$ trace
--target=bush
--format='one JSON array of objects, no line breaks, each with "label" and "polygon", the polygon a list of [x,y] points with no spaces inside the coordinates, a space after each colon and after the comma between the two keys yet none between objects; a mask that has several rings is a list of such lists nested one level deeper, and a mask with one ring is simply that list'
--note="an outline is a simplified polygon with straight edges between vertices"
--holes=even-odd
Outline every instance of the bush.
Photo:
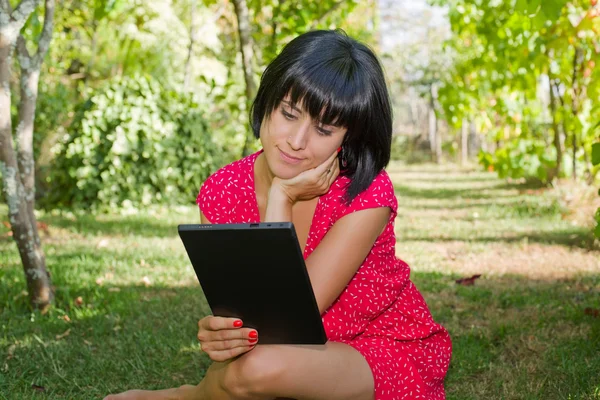
[{"label": "bush", "polygon": [[544,183],[548,183],[549,171],[556,166],[556,159],[554,147],[549,148],[542,140],[518,138],[507,143],[493,153],[481,151],[479,155],[479,161],[486,170],[493,170],[497,172],[500,178],[510,178],[517,179],[521,178],[530,179],[536,179]]},{"label": "bush", "polygon": [[225,153],[213,140],[208,131],[206,119],[199,105],[188,95],[169,90],[148,77],[118,78],[76,108],[75,118],[64,138],[57,145],[53,170],[48,179],[50,191],[40,203],[46,208],[64,207],[71,208],[141,206],[158,203],[169,204],[184,204],[193,202],[201,183],[212,172],[226,162]]},{"label": "bush", "polygon": [[432,158],[431,152],[429,148],[429,142],[421,138],[421,136],[416,135],[412,136],[404,134],[396,134],[392,137],[391,154],[391,160],[402,161],[408,164],[415,164],[431,162]]},{"label": "bush", "polygon": [[[595,167],[596,166],[600,165],[600,142],[592,144],[592,163]],[[594,231],[596,237],[600,239],[600,208],[596,209],[595,218],[597,224]],[[600,189],[597,194],[600,195]]]}]

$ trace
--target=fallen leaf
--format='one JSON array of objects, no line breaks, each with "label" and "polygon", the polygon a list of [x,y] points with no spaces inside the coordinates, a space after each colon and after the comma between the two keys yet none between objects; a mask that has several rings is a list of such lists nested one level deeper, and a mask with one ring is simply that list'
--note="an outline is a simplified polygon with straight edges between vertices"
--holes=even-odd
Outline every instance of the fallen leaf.
[{"label": "fallen leaf", "polygon": [[120,292],[121,290],[120,288],[116,287],[112,287],[107,290],[110,292]]},{"label": "fallen leaf", "polygon": [[21,292],[13,297],[13,301],[19,298],[20,297],[27,296],[28,294],[28,292],[24,290],[21,291]]},{"label": "fallen leaf", "polygon": [[84,339],[83,341],[86,345],[91,346],[92,346],[92,343],[87,340]]},{"label": "fallen leaf", "polygon": [[113,329],[113,331],[117,332],[117,331],[121,330],[121,327],[117,325],[117,327],[116,325]]},{"label": "fallen leaf", "polygon": [[42,231],[47,236],[51,236],[50,233],[48,225],[46,223],[39,221],[37,221],[37,224],[38,230]]},{"label": "fallen leaf", "polygon": [[75,303],[77,306],[81,306],[83,303],[83,298],[80,296],[75,299]]},{"label": "fallen leaf", "polygon": [[16,346],[17,345],[13,344],[8,348],[7,353],[8,353],[6,359],[7,361],[13,358],[14,356],[14,352],[16,348]]},{"label": "fallen leaf", "polygon": [[65,332],[59,335],[56,335],[55,338],[56,340],[60,340],[69,335],[71,330],[72,329],[67,329]]},{"label": "fallen leaf", "polygon": [[4,221],[2,222],[5,227],[9,229],[11,229],[11,225],[8,221]]},{"label": "fallen leaf", "polygon": [[467,278],[462,278],[455,281],[458,284],[465,286],[469,286],[474,285],[475,280],[481,277],[481,274],[477,274]]},{"label": "fallen leaf", "polygon": [[33,389],[40,392],[44,392],[46,391],[45,387],[33,384],[31,386],[32,390]]},{"label": "fallen leaf", "polygon": [[61,317],[60,318],[67,322],[71,322],[71,321],[68,315],[65,315]]},{"label": "fallen leaf", "polygon": [[589,315],[596,318],[600,317],[600,310],[598,309],[594,309],[587,307],[589,308],[585,308],[584,313],[587,315]]}]

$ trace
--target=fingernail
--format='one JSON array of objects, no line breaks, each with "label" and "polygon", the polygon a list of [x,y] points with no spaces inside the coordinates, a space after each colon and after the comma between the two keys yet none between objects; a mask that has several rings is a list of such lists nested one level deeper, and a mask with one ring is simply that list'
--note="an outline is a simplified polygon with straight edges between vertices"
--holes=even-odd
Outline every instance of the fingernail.
[{"label": "fingernail", "polygon": [[259,340],[257,339],[249,339],[248,342],[251,343],[255,343]]},{"label": "fingernail", "polygon": [[339,147],[337,150],[338,153],[341,152],[342,148],[343,147]]},{"label": "fingernail", "polygon": [[234,327],[241,327],[243,326],[243,322],[240,320],[236,320],[235,322],[234,320],[234,324],[233,322]]},{"label": "fingernail", "polygon": [[249,333],[249,337],[252,338],[253,338],[253,339],[258,337],[258,333],[256,331],[252,331]]}]

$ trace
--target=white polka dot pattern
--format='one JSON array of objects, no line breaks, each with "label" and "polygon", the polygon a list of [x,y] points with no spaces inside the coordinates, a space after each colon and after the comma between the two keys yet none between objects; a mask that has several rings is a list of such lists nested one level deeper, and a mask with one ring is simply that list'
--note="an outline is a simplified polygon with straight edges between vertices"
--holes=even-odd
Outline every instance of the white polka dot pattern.
[{"label": "white polka dot pattern", "polygon": [[[319,198],[308,236],[304,252],[305,259],[311,254],[335,222],[347,214],[369,208],[389,207],[392,211],[388,224],[376,241],[368,256],[337,300],[323,313],[322,318],[329,340],[347,343],[362,354],[370,366],[374,376],[376,400],[423,399],[445,399],[443,382],[450,361],[451,351],[451,340],[446,330],[434,321],[423,298],[409,278],[410,272],[409,266],[395,256],[395,242],[394,223],[397,211],[397,201],[392,183],[387,173],[383,170],[374,180],[370,187],[348,205],[342,200],[349,181],[348,177],[338,177],[327,193]],[[261,151],[228,165],[211,175],[203,185],[197,199],[197,204],[211,223],[243,223],[260,222],[254,184],[254,162]]]}]

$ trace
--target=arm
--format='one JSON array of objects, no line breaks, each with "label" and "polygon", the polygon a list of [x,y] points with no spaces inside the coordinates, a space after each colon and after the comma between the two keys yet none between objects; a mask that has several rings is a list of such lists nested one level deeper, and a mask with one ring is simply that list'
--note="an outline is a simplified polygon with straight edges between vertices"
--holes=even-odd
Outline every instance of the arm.
[{"label": "arm", "polygon": [[212,222],[208,221],[208,220],[204,215],[200,209],[199,213],[200,211],[200,219],[202,224],[212,224]]},{"label": "arm", "polygon": [[[380,207],[358,211],[345,216],[336,222],[317,247],[306,260],[306,264],[309,275],[320,313],[324,312],[342,292],[369,253],[378,236],[382,233],[389,219],[391,211],[388,207]],[[285,195],[272,191],[269,196],[266,214],[265,222],[280,221],[292,221],[292,204]]]},{"label": "arm", "polygon": [[340,295],[364,261],[378,237],[383,232],[390,216],[391,210],[385,206],[358,211],[343,217],[335,223],[317,247],[305,261],[320,313],[324,312]]}]

